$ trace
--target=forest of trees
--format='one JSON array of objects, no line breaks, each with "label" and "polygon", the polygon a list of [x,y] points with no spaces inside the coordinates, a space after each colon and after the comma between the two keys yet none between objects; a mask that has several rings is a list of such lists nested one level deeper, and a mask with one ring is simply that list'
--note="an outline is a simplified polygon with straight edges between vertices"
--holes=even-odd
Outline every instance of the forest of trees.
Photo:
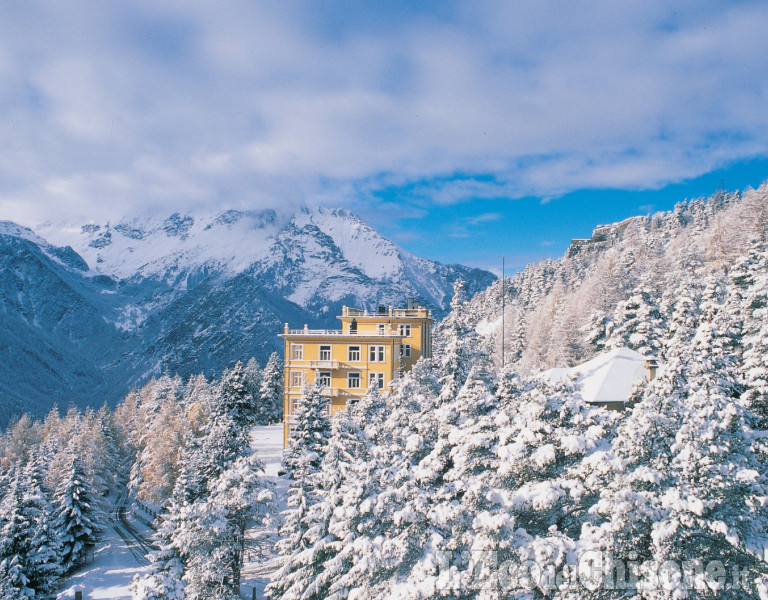
[{"label": "forest of trees", "polygon": [[[768,593],[768,265],[768,188],[680,204],[674,211],[628,221],[559,260],[536,265],[507,281],[506,359],[500,367],[500,283],[471,300],[463,300],[459,284],[451,313],[436,329],[434,355],[403,376],[384,400],[375,389],[363,401],[329,420],[317,419],[325,400],[309,391],[296,418],[302,424],[287,456],[293,478],[280,549],[283,562],[267,590],[270,598],[288,600],[517,598],[599,599],[612,598],[766,598]],[[628,346],[658,359],[662,366],[656,379],[636,388],[624,413],[586,405],[571,381],[553,385],[535,374],[545,367],[574,365],[616,346]]]},{"label": "forest of trees", "polygon": [[[41,423],[24,416],[0,435],[0,599],[53,598],[62,576],[82,566],[99,537],[121,484],[126,484],[134,498],[168,508],[158,535],[161,550],[153,557],[151,574],[134,584],[138,598],[164,598],[160,572],[174,568],[188,575],[186,598],[224,597],[208,588],[238,589],[245,524],[263,517],[257,507],[268,505],[273,492],[260,480],[260,465],[251,452],[249,433],[251,425],[278,422],[282,417],[282,365],[274,353],[263,369],[253,360],[226,370],[219,380],[209,381],[200,375],[185,382],[165,374],[128,395],[113,412],[105,406],[97,411],[69,409],[63,417],[55,406]],[[224,576],[210,576],[212,564]],[[221,531],[222,520],[229,528]]]},{"label": "forest of trees", "polygon": [[[279,562],[265,593],[273,600],[493,599],[768,598],[768,186],[679,204],[674,210],[599,228],[591,240],[575,243],[564,258],[535,265],[469,299],[457,283],[450,315],[435,328],[433,353],[383,391],[371,389],[365,398],[332,417],[319,388],[305,389],[283,460],[289,482],[286,511],[280,516]],[[134,599],[238,599],[246,529],[262,525],[275,511],[275,494],[250,446],[250,427],[279,418],[280,366],[275,356],[265,368],[238,364],[213,382],[164,376],[131,393],[114,411],[52,413],[40,424],[21,419],[0,436],[0,578],[3,598],[45,597],[62,573],[79,565],[98,536],[101,510],[121,473],[134,497],[163,507],[149,570],[133,582]],[[623,413],[585,404],[574,381],[553,383],[538,375],[545,368],[577,365],[608,349],[627,346],[659,361],[658,377],[636,387]],[[505,357],[501,356],[503,322]]]}]

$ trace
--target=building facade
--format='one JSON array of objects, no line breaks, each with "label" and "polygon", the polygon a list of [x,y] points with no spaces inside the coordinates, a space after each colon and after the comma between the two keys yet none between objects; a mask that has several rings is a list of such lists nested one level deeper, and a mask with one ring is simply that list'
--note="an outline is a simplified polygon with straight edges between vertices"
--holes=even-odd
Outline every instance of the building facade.
[{"label": "building facade", "polygon": [[433,318],[429,309],[409,301],[407,308],[380,307],[374,312],[342,307],[341,330],[311,330],[306,327],[292,331],[287,324],[281,337],[284,341],[285,386],[284,401],[284,443],[287,443],[297,406],[305,385],[313,385],[317,382],[322,386],[321,393],[329,398],[331,413],[341,410],[365,395],[369,386],[374,385],[384,390],[405,371],[409,370],[419,358],[431,356]]}]

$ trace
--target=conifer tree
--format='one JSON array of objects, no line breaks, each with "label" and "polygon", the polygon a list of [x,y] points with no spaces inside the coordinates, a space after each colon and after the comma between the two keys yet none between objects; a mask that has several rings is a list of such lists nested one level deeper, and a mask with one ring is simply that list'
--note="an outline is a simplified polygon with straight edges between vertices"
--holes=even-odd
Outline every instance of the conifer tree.
[{"label": "conifer tree", "polygon": [[435,329],[434,340],[434,362],[440,386],[440,399],[449,400],[454,398],[463,384],[474,364],[484,356],[484,360],[488,361],[488,353],[482,353],[484,343],[473,327],[465,306],[466,300],[464,289],[464,282],[458,280],[454,285],[454,293],[451,303],[451,314]]},{"label": "conifer tree", "polygon": [[[132,600],[184,600],[186,596],[183,578],[185,571],[185,565],[179,549],[174,543],[175,533],[179,525],[180,507],[178,502],[180,498],[173,497],[169,502],[163,515],[161,523],[153,538],[158,549],[149,553],[148,558],[150,562],[147,573],[142,576],[136,575],[131,584]],[[175,489],[179,489],[178,482]]]},{"label": "conifer tree", "polygon": [[35,525],[23,505],[23,491],[21,483],[21,468],[17,464],[12,470],[9,477],[9,484],[0,504],[0,576],[7,580],[7,587],[5,591],[9,598],[25,598],[33,596],[35,592],[29,585],[29,578],[27,572],[27,561],[31,552],[30,544]]},{"label": "conifer tree", "polygon": [[758,427],[763,430],[768,429],[768,362],[766,358],[768,354],[768,251],[762,242],[754,242],[751,247],[749,253],[736,267],[731,275],[735,285],[741,289],[740,303],[733,309],[740,312],[744,322],[743,329],[743,366],[740,382],[744,389],[744,399],[759,418]]},{"label": "conifer tree", "polygon": [[133,581],[134,598],[188,598],[192,600],[221,600],[239,597],[240,576],[243,560],[244,536],[247,523],[254,519],[257,523],[265,518],[273,493],[261,478],[263,468],[251,450],[249,431],[252,414],[252,403],[245,401],[243,368],[239,364],[224,376],[217,392],[211,399],[207,418],[198,435],[191,429],[184,443],[181,470],[175,483],[171,502],[157,535],[159,550],[152,555],[152,565],[148,574]]},{"label": "conifer tree", "polygon": [[584,341],[588,349],[593,353],[600,353],[605,349],[609,339],[611,338],[611,334],[613,327],[613,321],[610,316],[599,311],[592,313],[589,317],[587,323],[582,327],[585,334]]},{"label": "conifer tree", "polygon": [[14,555],[0,559],[0,596],[5,600],[27,600],[34,596],[34,591],[28,587],[28,580],[24,572],[18,556]]},{"label": "conifer tree", "polygon": [[622,557],[633,551],[645,565],[636,588],[646,597],[653,598],[684,593],[683,582],[669,590],[660,589],[654,568],[668,561],[718,561],[749,573],[747,588],[725,588],[708,573],[701,576],[698,594],[705,596],[717,593],[719,597],[746,598],[758,596],[757,584],[766,578],[768,569],[751,551],[768,532],[768,514],[759,499],[768,492],[768,480],[761,466],[765,450],[763,441],[751,430],[754,419],[744,399],[737,396],[736,345],[738,335],[724,307],[719,282],[713,279],[705,289],[700,326],[689,343],[671,347],[663,373],[649,384],[617,438],[618,472],[604,492],[596,511],[611,518],[587,537],[600,541]]},{"label": "conifer tree", "polygon": [[288,472],[294,480],[305,480],[312,487],[309,481],[319,468],[327,448],[327,442],[330,435],[329,400],[321,394],[321,387],[317,383],[312,386],[305,386],[295,414],[295,420],[291,427],[287,447],[284,458],[284,463]]},{"label": "conifer tree", "polygon": [[610,336],[606,346],[610,348],[627,347],[637,351],[646,356],[655,356],[659,353],[664,335],[664,324],[662,314],[653,297],[653,293],[645,288],[637,288],[626,301],[619,302],[612,320],[615,324],[611,331]]},{"label": "conifer tree", "polygon": [[60,538],[55,526],[54,509],[49,500],[51,493],[45,483],[45,471],[38,452],[34,452],[22,474],[23,500],[23,508],[33,526],[29,539],[29,550],[26,557],[25,566],[30,585],[40,597],[45,597],[53,592],[63,571],[60,559],[62,549]]},{"label": "conifer tree", "polygon": [[277,353],[273,352],[270,356],[261,374],[259,392],[259,422],[263,424],[279,422],[283,416],[283,371],[279,357]]},{"label": "conifer tree", "polygon": [[56,509],[56,526],[62,546],[61,562],[65,571],[69,571],[85,562],[88,550],[95,544],[100,531],[99,516],[95,503],[96,492],[88,481],[84,466],[76,454],[74,444],[70,443],[67,449],[69,472],[67,476],[55,491],[54,502]]},{"label": "conifer tree", "polygon": [[257,412],[255,394],[257,390],[251,384],[242,363],[238,361],[234,367],[225,371],[221,378],[217,398],[212,407],[213,413],[228,415],[237,427],[245,427],[255,424]]},{"label": "conifer tree", "polygon": [[270,598],[314,600],[326,599],[339,573],[349,568],[352,560],[349,546],[354,538],[354,530],[347,521],[353,518],[354,504],[347,503],[355,461],[364,460],[362,432],[346,412],[342,411],[334,416],[328,450],[322,462],[318,477],[317,493],[319,499],[310,508],[299,503],[307,498],[303,495],[297,500],[298,494],[293,494],[293,504],[298,510],[289,516],[289,542],[285,544],[284,565],[273,577],[269,589]]}]

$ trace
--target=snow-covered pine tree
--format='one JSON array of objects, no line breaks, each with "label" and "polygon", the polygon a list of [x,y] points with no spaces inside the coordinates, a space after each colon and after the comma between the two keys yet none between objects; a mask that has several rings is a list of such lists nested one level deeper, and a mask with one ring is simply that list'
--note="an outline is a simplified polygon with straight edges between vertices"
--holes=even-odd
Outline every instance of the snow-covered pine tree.
[{"label": "snow-covered pine tree", "polygon": [[71,441],[66,450],[68,464],[69,462],[68,476],[62,480],[54,494],[54,502],[56,513],[56,526],[62,546],[61,564],[65,571],[70,571],[85,562],[88,550],[92,548],[100,531],[100,516],[96,506],[96,493],[89,481],[83,464],[77,455],[76,444]]},{"label": "snow-covered pine tree", "polygon": [[464,282],[458,280],[454,285],[454,293],[451,302],[451,314],[435,328],[433,348],[434,362],[440,386],[440,397],[443,401],[455,398],[473,366],[483,357],[485,361],[490,361],[488,352],[482,353],[484,342],[474,329],[466,309],[466,299],[464,289]]},{"label": "snow-covered pine tree", "polygon": [[277,353],[273,352],[270,356],[264,368],[261,373],[259,392],[259,422],[263,424],[276,423],[283,419],[283,371],[281,362]]},{"label": "snow-covered pine tree", "polygon": [[437,372],[431,367],[431,361],[420,361],[411,370],[393,384],[393,389],[388,398],[389,411],[374,445],[369,448],[369,460],[361,464],[354,480],[360,487],[350,492],[349,497],[356,508],[355,518],[349,522],[355,536],[348,570],[333,584],[332,589],[340,594],[346,591],[357,599],[385,597],[389,592],[393,579],[405,572],[399,566],[414,560],[408,553],[417,543],[405,540],[409,532],[420,538],[419,531],[427,527],[427,513],[429,509],[429,490],[415,479],[414,470],[422,460],[430,454],[436,442],[438,429],[436,411],[439,404],[437,393],[439,386],[436,380]]},{"label": "snow-covered pine tree", "polygon": [[255,396],[258,389],[247,375],[242,363],[238,361],[232,368],[225,371],[222,376],[219,385],[218,398],[213,403],[213,412],[226,413],[238,427],[252,426],[256,422],[257,410],[256,406],[257,400]]},{"label": "snow-covered pine tree", "polygon": [[[644,598],[666,598],[688,593],[696,597],[757,598],[768,577],[768,568],[760,556],[768,535],[768,513],[760,499],[768,494],[768,478],[761,466],[765,456],[765,441],[751,429],[755,418],[744,399],[738,397],[736,344],[739,329],[723,306],[722,282],[712,279],[705,289],[700,326],[688,344],[671,345],[663,372],[649,384],[622,428],[614,446],[618,471],[596,507],[596,512],[609,518],[597,529],[586,532],[586,538],[614,552],[617,558],[625,559],[631,554],[644,564],[636,574],[643,577],[635,585]],[[729,589],[705,570],[697,581],[683,580],[659,584],[660,564],[705,564],[714,560],[746,574],[738,586]]]},{"label": "snow-covered pine tree", "polygon": [[35,590],[29,586],[29,578],[27,574],[27,561],[30,554],[30,542],[34,531],[35,523],[31,520],[28,512],[24,510],[21,477],[21,466],[18,464],[12,468],[8,478],[9,484],[0,503],[0,577],[7,580],[5,592],[8,598],[28,598],[34,596]]},{"label": "snow-covered pine tree", "polygon": [[367,439],[372,443],[377,443],[379,436],[382,432],[382,428],[388,414],[388,405],[386,399],[376,384],[371,384],[367,391],[366,395],[357,402],[353,403],[348,409],[350,417],[364,432]]},{"label": "snow-covered pine tree", "polygon": [[55,526],[54,509],[49,500],[51,493],[45,483],[45,470],[40,452],[34,451],[22,473],[23,503],[24,511],[33,527],[29,541],[29,549],[25,563],[25,572],[29,579],[29,586],[36,591],[37,596],[43,598],[53,593],[58,583],[63,570],[60,561],[62,551],[60,538]]},{"label": "snow-covered pine tree", "polygon": [[120,462],[123,457],[118,438],[118,432],[114,422],[114,415],[105,402],[99,410],[96,415],[99,438],[99,467],[98,469],[101,480],[105,482],[107,491],[111,490],[116,485],[118,476],[120,472]]},{"label": "snow-covered pine tree", "polygon": [[646,285],[635,289],[627,300],[619,302],[612,319],[614,324],[606,344],[606,348],[627,347],[637,351],[646,356],[656,356],[660,351],[665,334],[664,319],[654,297],[654,292]]},{"label": "snow-covered pine tree", "polygon": [[34,596],[34,590],[28,587],[28,580],[25,575],[18,556],[13,556],[0,559],[0,597],[4,600],[28,600]]},{"label": "snow-covered pine tree", "polygon": [[[283,523],[280,529],[281,538],[277,548],[284,561],[284,569],[290,572],[292,555],[305,550],[310,546],[310,542],[306,537],[310,507],[317,502],[318,474],[327,451],[331,430],[329,414],[329,400],[321,394],[321,387],[316,383],[312,386],[305,386],[298,404],[288,440],[287,448],[284,454],[283,463],[292,480],[288,490],[288,509],[282,513]],[[278,599],[289,588],[274,578],[267,592]]]},{"label": "snow-covered pine tree", "polygon": [[760,420],[757,426],[763,430],[768,429],[768,347],[768,250],[763,242],[754,242],[747,256],[737,264],[731,274],[734,285],[742,289],[740,305],[734,308],[742,311],[743,324],[743,364],[740,381],[744,389],[744,398],[753,411],[757,414]]},{"label": "snow-covered pine tree", "polygon": [[317,472],[327,449],[327,443],[330,436],[329,399],[321,394],[321,385],[317,384],[310,386],[305,386],[297,407],[295,414],[294,422],[291,427],[283,462],[292,479],[297,480],[304,480],[310,487],[314,487],[309,480],[313,474]]},{"label": "snow-covered pine tree", "polygon": [[245,400],[243,368],[239,365],[222,378],[222,383],[211,398],[205,423],[188,431],[184,441],[180,473],[175,483],[169,510],[158,533],[157,541],[160,550],[154,554],[152,567],[147,576],[134,580],[133,593],[136,598],[184,597],[194,600],[221,600],[239,597],[240,573],[242,566],[245,528],[249,520],[263,520],[273,493],[261,478],[262,466],[251,450],[249,433],[253,410],[252,403]]},{"label": "snow-covered pine tree", "polygon": [[431,452],[412,468],[412,476],[422,492],[422,506],[414,504],[411,517],[392,533],[395,545],[402,546],[405,557],[401,568],[404,575],[392,588],[393,596],[409,597],[413,590],[419,588],[454,597],[468,592],[465,575],[470,566],[470,549],[474,535],[471,529],[477,515],[488,508],[493,494],[487,483],[490,476],[498,467],[498,458],[493,451],[498,439],[495,425],[496,399],[489,385],[489,374],[476,367],[470,371],[456,398],[442,403],[436,411],[437,437]]},{"label": "snow-covered pine tree", "polygon": [[290,517],[301,520],[290,533],[296,544],[290,553],[285,552],[283,566],[274,575],[268,591],[270,597],[285,600],[325,600],[331,597],[331,590],[339,575],[349,569],[352,562],[352,544],[356,533],[350,522],[354,517],[355,506],[349,502],[349,493],[355,489],[352,481],[355,464],[365,460],[364,434],[345,410],[334,415],[328,449],[317,475],[317,502]]},{"label": "snow-covered pine tree", "polygon": [[[168,503],[162,517],[161,523],[153,537],[158,549],[149,553],[148,558],[150,562],[147,572],[141,576],[135,575],[131,585],[132,600],[184,600],[186,596],[183,578],[185,571],[185,565],[178,548],[174,542],[180,516],[179,498],[172,498]],[[181,478],[175,487],[177,491],[180,486]],[[179,490],[178,495],[182,495]]]},{"label": "snow-covered pine tree", "polygon": [[611,334],[614,324],[609,314],[597,311],[590,314],[588,321],[581,327],[584,334],[584,342],[590,353],[597,354],[605,350],[607,342],[611,338]]},{"label": "snow-covered pine tree", "polygon": [[263,425],[267,422],[263,420],[263,409],[260,394],[262,372],[261,367],[255,358],[251,357],[243,368],[247,393],[252,398],[253,404],[253,424]]},{"label": "snow-covered pine tree", "polygon": [[273,496],[273,490],[262,481],[263,467],[247,447],[233,462],[227,464],[216,479],[209,482],[207,495],[190,504],[179,506],[178,525],[173,534],[174,545],[182,556],[185,566],[184,580],[186,597],[192,600],[227,600],[240,598],[240,574],[243,563],[244,536],[247,523],[252,520],[260,524],[267,516]]}]

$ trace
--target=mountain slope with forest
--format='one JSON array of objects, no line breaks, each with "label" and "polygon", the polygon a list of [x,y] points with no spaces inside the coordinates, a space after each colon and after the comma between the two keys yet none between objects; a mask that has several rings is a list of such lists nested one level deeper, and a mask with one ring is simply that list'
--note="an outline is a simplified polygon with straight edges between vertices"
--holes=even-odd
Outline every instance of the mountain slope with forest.
[{"label": "mountain slope with forest", "polygon": [[422,300],[440,317],[446,310],[454,280],[466,280],[474,291],[482,290],[496,278],[490,273],[457,265],[443,265],[414,256],[390,242],[349,211],[338,209],[307,209],[285,218],[272,211],[230,211],[199,215],[131,215],[116,223],[46,224],[35,232],[6,221],[0,228],[2,270],[0,274],[0,346],[6,359],[0,363],[0,425],[25,411],[37,417],[46,413],[52,404],[83,406],[117,402],[133,387],[167,371],[185,377],[200,373],[216,377],[237,361],[253,357],[262,362],[282,344],[277,336],[286,322],[318,328],[337,327],[342,304],[372,309],[379,304],[403,305],[410,296]]}]

